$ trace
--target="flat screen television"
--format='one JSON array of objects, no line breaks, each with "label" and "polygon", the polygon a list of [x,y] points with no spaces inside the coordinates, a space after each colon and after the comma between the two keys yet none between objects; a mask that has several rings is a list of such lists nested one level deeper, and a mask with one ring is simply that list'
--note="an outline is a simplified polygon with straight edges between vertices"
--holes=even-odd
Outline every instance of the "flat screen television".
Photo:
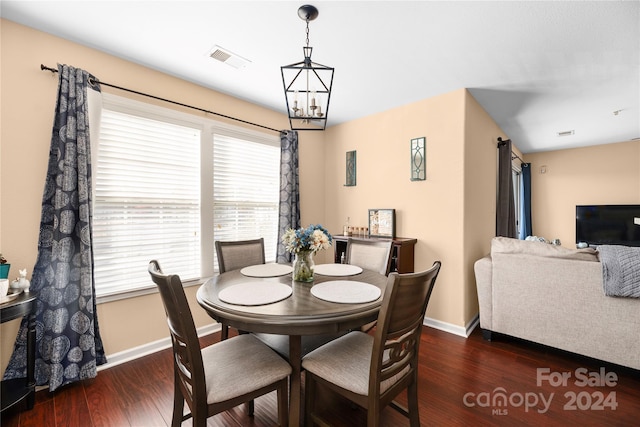
[{"label": "flat screen television", "polygon": [[640,246],[640,205],[578,205],[576,208],[576,243],[585,242],[592,246],[602,245],[606,244],[611,245]]}]

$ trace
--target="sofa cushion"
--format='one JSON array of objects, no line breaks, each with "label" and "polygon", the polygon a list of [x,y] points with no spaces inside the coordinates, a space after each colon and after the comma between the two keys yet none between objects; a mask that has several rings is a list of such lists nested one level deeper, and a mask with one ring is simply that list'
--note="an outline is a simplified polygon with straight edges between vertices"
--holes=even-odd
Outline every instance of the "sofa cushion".
[{"label": "sofa cushion", "polygon": [[542,242],[536,241],[528,241],[504,237],[493,237],[491,245],[491,256],[497,253],[506,254],[526,254],[544,257],[567,259],[577,260],[598,262],[597,251],[592,248],[576,249],[571,249]]}]

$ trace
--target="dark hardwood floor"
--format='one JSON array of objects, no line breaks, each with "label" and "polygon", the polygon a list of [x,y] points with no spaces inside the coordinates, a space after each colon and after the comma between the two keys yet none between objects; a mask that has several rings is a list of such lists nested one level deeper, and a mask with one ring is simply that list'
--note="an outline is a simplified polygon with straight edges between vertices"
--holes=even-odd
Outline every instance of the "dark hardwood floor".
[{"label": "dark hardwood floor", "polygon": [[[425,426],[636,426],[640,417],[640,372],[506,337],[498,338],[491,342],[483,341],[479,327],[466,339],[426,327],[422,333],[419,394],[421,422]],[[170,351],[166,350],[99,372],[97,378],[61,388],[53,394],[43,390],[37,393],[35,408],[30,411],[2,413],[1,426],[14,427],[170,426],[172,403],[172,368]],[[243,405],[209,419],[208,426],[276,426],[276,403],[274,393],[256,400],[255,417],[249,418]],[[364,412],[332,396],[324,395],[319,398],[327,420],[334,426],[353,426],[366,424]],[[392,409],[386,407],[381,418],[383,426],[407,426],[408,421]],[[203,346],[215,341],[219,337],[215,334],[202,339]],[[562,385],[561,377],[570,375]]]}]

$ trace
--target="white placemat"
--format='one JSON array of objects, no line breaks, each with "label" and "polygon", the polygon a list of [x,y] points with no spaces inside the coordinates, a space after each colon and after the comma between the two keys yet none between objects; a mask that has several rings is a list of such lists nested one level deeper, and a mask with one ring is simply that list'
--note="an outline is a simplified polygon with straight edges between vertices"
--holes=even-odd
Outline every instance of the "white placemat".
[{"label": "white placemat", "polygon": [[340,280],[325,282],[312,286],[311,291],[312,295],[322,300],[339,303],[364,303],[374,301],[380,297],[382,291],[377,287],[367,283],[355,281]]},{"label": "white placemat", "polygon": [[282,283],[263,281],[253,281],[233,285],[219,292],[218,297],[221,301],[231,304],[249,306],[264,305],[274,303],[288,298],[292,293],[292,288]]},{"label": "white placemat", "polygon": [[330,263],[332,264],[323,264],[315,265],[314,270],[314,274],[318,274],[328,276],[349,276],[359,274],[364,270],[362,268],[354,265],[346,264]]},{"label": "white placemat", "polygon": [[250,277],[256,277],[260,278],[271,277],[276,277],[285,275],[291,273],[293,269],[291,265],[283,264],[271,263],[266,264],[259,264],[246,267],[241,269],[241,274]]}]

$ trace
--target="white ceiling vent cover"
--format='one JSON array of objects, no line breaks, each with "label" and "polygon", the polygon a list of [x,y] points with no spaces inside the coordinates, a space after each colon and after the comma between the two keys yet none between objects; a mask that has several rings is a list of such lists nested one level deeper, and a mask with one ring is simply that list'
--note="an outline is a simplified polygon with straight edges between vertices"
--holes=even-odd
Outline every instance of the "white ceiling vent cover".
[{"label": "white ceiling vent cover", "polygon": [[226,64],[232,67],[237,69],[241,69],[247,66],[251,61],[248,60],[230,51],[219,46],[215,45],[209,52],[209,57]]},{"label": "white ceiling vent cover", "polygon": [[562,137],[574,135],[574,130],[569,130],[565,131],[557,132],[557,136],[560,137]]}]

